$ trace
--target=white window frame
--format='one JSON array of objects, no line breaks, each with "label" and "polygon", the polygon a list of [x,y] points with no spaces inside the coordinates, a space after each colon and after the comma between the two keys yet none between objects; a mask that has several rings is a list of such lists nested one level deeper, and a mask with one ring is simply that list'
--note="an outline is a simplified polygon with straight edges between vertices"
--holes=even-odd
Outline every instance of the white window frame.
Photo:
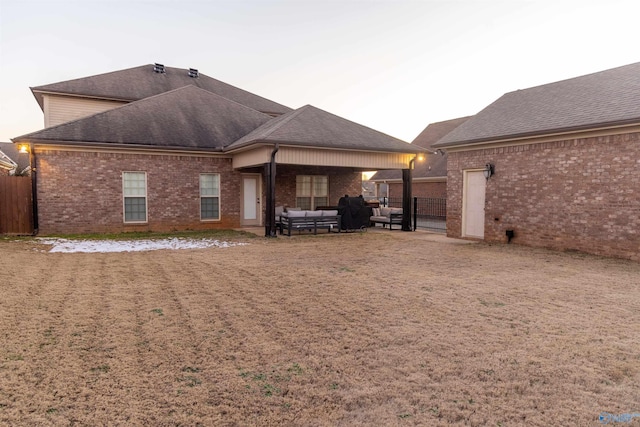
[{"label": "white window frame", "polygon": [[[296,204],[298,204],[297,199],[299,198],[306,197],[310,198],[310,209],[314,211],[317,207],[315,204],[315,199],[318,197],[326,197],[326,203],[330,202],[329,201],[329,175],[296,175]],[[311,193],[307,195],[308,194],[298,194],[298,178],[302,177],[311,177],[310,187]],[[315,195],[316,182],[314,181],[318,178],[324,178],[326,181],[326,194],[322,195]]]},{"label": "white window frame", "polygon": [[[122,171],[122,196],[123,222],[126,224],[144,224],[148,223],[149,212],[148,211],[148,184],[147,173],[143,171]],[[125,200],[129,197],[144,197],[145,203],[145,220],[126,220],[126,204]],[[125,184],[125,176],[128,174],[143,174],[144,178],[144,195],[127,195],[127,190]]]},{"label": "white window frame", "polygon": [[[221,187],[221,175],[218,173],[201,173],[199,176],[199,195],[200,217],[200,221],[205,222],[213,222],[221,220],[221,214],[222,210],[221,203],[220,191]],[[202,200],[205,198],[218,198],[218,218],[202,218]],[[217,195],[203,195],[202,192],[203,189],[202,184],[202,176],[206,175],[217,176],[218,182]]]}]

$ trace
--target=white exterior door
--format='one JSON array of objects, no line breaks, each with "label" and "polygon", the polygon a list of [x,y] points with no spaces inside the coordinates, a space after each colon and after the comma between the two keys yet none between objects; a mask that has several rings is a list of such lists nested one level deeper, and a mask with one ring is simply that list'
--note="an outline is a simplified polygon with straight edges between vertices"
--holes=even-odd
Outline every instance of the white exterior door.
[{"label": "white exterior door", "polygon": [[463,203],[462,234],[463,237],[484,238],[485,208],[485,202],[486,180],[482,170],[477,171],[464,171]]},{"label": "white exterior door", "polygon": [[260,199],[260,175],[244,175],[242,179],[241,213],[242,211],[241,222],[242,225],[260,225],[261,220]]}]

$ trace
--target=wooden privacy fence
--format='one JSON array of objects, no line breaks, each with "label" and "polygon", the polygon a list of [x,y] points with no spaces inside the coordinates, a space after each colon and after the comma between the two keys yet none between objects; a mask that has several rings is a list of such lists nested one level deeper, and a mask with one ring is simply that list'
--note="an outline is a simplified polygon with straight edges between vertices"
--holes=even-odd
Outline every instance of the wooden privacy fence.
[{"label": "wooden privacy fence", "polygon": [[32,190],[31,178],[27,176],[0,176],[0,234],[33,234],[34,229],[33,224]]}]

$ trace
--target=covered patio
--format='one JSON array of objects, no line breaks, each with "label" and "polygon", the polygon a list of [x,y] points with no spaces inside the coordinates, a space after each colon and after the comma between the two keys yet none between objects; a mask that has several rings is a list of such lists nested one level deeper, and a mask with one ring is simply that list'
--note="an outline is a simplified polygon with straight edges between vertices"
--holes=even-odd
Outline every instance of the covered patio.
[{"label": "covered patio", "polygon": [[[242,225],[264,225],[265,236],[276,237],[276,205],[300,206],[311,209],[328,205],[336,206],[339,198],[345,195],[356,196],[362,194],[361,179],[362,172],[376,170],[403,169],[403,199],[410,203],[411,197],[411,170],[417,157],[425,152],[424,148],[412,145],[309,105],[276,118],[228,147],[228,152],[233,155],[233,168],[243,174],[241,205]],[[403,211],[403,230],[411,231],[411,210],[408,205]],[[264,199],[264,209],[254,205],[254,197],[259,206]]]}]

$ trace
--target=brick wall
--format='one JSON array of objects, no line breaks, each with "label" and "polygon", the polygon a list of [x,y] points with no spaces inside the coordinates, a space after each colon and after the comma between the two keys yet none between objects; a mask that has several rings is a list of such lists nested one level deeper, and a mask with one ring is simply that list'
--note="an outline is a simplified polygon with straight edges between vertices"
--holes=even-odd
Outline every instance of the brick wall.
[{"label": "brick wall", "polygon": [[[43,235],[99,232],[156,231],[190,230],[236,228],[240,226],[240,203],[241,173],[232,169],[231,159],[225,158],[207,158],[173,155],[151,155],[92,152],[72,152],[52,150],[39,150],[36,155],[38,177],[37,181],[39,222],[39,233]],[[356,195],[361,193],[361,174],[345,168],[335,168],[277,165],[276,204],[295,206],[296,174],[329,175],[330,204],[337,204],[339,198],[345,194]],[[147,173],[147,190],[148,224],[123,224],[122,175],[123,171],[142,171]],[[199,177],[200,173],[221,173],[221,221],[200,221]],[[263,173],[264,168],[256,168],[244,172]],[[263,194],[266,198],[264,184],[263,179]]]},{"label": "brick wall", "polygon": [[[447,186],[446,182],[416,182],[414,181],[412,185],[412,191],[413,197],[428,198],[447,198]],[[389,183],[389,197],[398,198],[402,198],[403,194],[403,187],[402,183]]]},{"label": "brick wall", "polygon": [[329,205],[337,206],[339,199],[346,194],[350,196],[359,196],[362,192],[362,177],[361,172],[356,172],[346,168],[320,167],[310,166],[277,165],[276,174],[276,206],[281,205],[296,206],[296,175],[325,175],[329,177]]},{"label": "brick wall", "polygon": [[449,153],[448,168],[447,235],[460,238],[463,188],[463,169],[483,168],[489,161],[495,165],[495,175],[487,181],[485,212],[485,242],[507,242],[505,231],[512,228],[515,232],[514,243],[565,250],[577,250],[600,255],[620,257],[640,261],[640,133],[562,140],[544,143]]},{"label": "brick wall", "polygon": [[[226,158],[203,158],[173,155],[153,155],[75,152],[40,150],[36,153],[38,178],[37,182],[39,221],[39,233],[44,234],[59,234],[97,232],[119,232],[148,230],[161,231],[196,229],[230,228],[239,226],[240,173],[232,171],[231,160]],[[148,224],[136,225],[123,224],[122,171],[147,171]],[[213,222],[200,222],[199,173],[221,173],[221,220]]]}]

